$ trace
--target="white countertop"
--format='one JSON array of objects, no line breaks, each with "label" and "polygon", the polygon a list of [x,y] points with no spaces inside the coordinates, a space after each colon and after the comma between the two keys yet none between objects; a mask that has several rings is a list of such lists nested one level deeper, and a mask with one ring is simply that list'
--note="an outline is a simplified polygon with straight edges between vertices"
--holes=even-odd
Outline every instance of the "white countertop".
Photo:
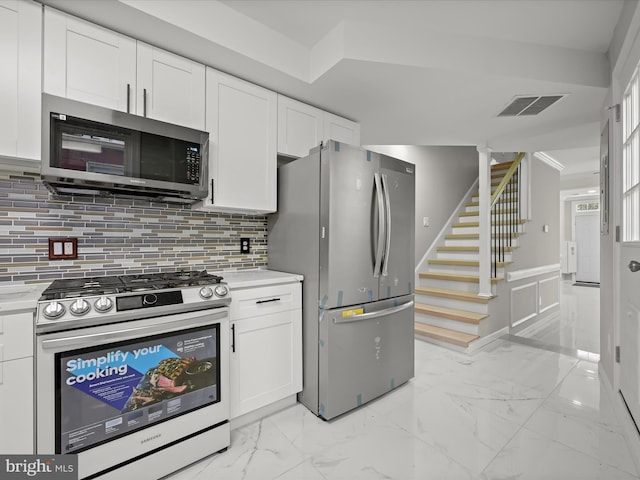
[{"label": "white countertop", "polygon": [[286,283],[296,282],[300,282],[304,279],[302,275],[263,269],[257,269],[253,270],[229,271],[215,273],[221,275],[231,290]]},{"label": "white countertop", "polygon": [[25,310],[33,310],[35,311],[38,299],[40,298],[42,292],[48,285],[48,283],[32,284],[5,286],[0,286],[0,314],[4,314],[14,312]]}]

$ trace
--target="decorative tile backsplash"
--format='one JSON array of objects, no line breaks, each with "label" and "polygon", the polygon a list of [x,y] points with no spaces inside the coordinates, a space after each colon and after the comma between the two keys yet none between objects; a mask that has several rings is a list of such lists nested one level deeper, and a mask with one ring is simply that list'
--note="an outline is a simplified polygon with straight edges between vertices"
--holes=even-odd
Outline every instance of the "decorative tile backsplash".
[{"label": "decorative tile backsplash", "polygon": [[[206,269],[212,273],[230,270],[263,267],[267,266],[267,216],[255,216],[202,212],[186,206],[154,202],[144,199],[51,195],[41,181],[38,174],[0,171],[0,284],[41,282],[64,278],[161,272],[165,271]],[[78,240],[78,259],[49,260],[48,252],[49,238],[62,238],[75,236]],[[239,254],[241,236],[251,239],[251,254]]]}]

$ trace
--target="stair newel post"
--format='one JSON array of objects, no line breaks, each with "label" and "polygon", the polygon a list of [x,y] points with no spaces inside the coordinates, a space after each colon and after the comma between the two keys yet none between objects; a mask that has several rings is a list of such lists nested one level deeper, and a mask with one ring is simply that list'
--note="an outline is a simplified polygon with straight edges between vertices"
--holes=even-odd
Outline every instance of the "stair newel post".
[{"label": "stair newel post", "polygon": [[487,146],[482,147],[478,146],[477,150],[479,154],[479,284],[478,297],[492,297],[491,280],[491,217],[490,213],[491,187],[491,170],[490,166],[491,158],[491,151]]}]

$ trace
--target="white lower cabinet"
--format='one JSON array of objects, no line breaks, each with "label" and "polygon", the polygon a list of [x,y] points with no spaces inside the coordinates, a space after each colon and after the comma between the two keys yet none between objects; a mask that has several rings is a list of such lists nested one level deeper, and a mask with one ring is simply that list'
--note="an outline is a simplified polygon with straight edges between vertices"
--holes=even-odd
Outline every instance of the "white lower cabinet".
[{"label": "white lower cabinet", "polygon": [[302,337],[301,314],[301,286],[299,282],[286,285],[271,286],[232,291],[230,369],[230,415],[232,419],[266,406],[301,391],[302,387]]},{"label": "white lower cabinet", "polygon": [[34,371],[33,340],[34,336],[33,323],[33,310],[11,313],[0,312],[0,433],[0,452],[4,454],[30,454],[34,452]]},{"label": "white lower cabinet", "polygon": [[0,453],[5,454],[30,454],[34,452],[34,421],[33,398],[34,394],[33,369],[33,356],[9,361],[0,362],[0,433]]}]

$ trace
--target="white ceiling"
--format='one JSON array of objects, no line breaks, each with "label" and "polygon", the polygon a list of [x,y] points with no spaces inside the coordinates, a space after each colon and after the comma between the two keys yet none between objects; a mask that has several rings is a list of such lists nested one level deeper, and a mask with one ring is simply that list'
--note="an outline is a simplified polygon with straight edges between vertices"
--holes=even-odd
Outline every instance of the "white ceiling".
[{"label": "white ceiling", "polygon": [[[361,123],[363,144],[438,145],[486,145],[497,151],[544,151],[560,161],[597,169],[600,120],[611,75],[607,53],[624,1],[620,0],[221,0],[40,0],[46,3],[283,93]],[[497,113],[518,94],[567,94],[567,96],[536,117],[496,118]]]}]

